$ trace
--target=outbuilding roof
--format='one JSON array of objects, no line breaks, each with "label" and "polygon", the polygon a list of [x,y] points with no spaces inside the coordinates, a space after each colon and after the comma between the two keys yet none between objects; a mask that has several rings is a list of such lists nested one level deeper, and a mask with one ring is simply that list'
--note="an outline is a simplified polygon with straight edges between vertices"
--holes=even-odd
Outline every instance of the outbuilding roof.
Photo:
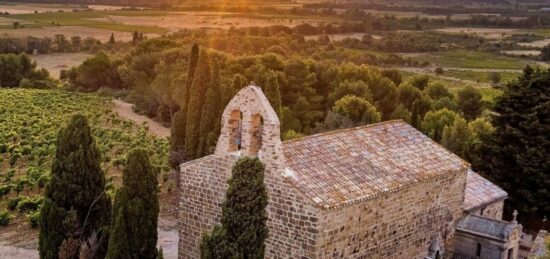
[{"label": "outbuilding roof", "polygon": [[465,193],[464,210],[469,211],[474,210],[487,205],[504,199],[507,197],[507,193],[496,185],[484,178],[480,175],[469,169],[467,173],[467,183]]},{"label": "outbuilding roof", "polygon": [[470,165],[402,120],[385,122],[313,135],[284,143],[284,154],[286,161],[286,168],[284,175],[303,193],[321,207],[326,209],[333,208],[371,198],[384,193],[394,191],[406,186],[418,183],[452,171],[465,170]]},{"label": "outbuilding roof", "polygon": [[457,224],[456,229],[461,231],[488,237],[492,237],[500,240],[508,238],[519,225],[515,222],[508,222],[485,217],[479,216],[472,214],[470,214],[465,217]]}]

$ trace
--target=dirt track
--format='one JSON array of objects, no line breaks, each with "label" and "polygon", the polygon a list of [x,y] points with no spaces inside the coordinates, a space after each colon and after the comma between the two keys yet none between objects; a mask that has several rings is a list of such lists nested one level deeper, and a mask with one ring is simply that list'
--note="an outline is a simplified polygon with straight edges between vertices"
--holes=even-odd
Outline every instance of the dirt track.
[{"label": "dirt track", "polygon": [[151,119],[145,116],[137,114],[132,110],[132,104],[123,101],[118,99],[113,99],[114,106],[113,111],[118,114],[122,118],[130,120],[139,125],[146,123],[149,127],[149,132],[154,135],[161,138],[166,138],[170,136],[170,129]]}]

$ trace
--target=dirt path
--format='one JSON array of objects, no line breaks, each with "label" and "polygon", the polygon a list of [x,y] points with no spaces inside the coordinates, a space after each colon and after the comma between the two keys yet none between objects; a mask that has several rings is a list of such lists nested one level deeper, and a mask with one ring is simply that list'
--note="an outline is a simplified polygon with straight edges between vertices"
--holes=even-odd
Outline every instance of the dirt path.
[{"label": "dirt path", "polygon": [[149,127],[149,132],[154,135],[161,138],[166,138],[170,136],[170,129],[151,119],[145,116],[137,114],[132,110],[132,104],[123,101],[118,99],[113,99],[114,106],[112,110],[121,117],[132,121],[139,125],[146,123]]}]

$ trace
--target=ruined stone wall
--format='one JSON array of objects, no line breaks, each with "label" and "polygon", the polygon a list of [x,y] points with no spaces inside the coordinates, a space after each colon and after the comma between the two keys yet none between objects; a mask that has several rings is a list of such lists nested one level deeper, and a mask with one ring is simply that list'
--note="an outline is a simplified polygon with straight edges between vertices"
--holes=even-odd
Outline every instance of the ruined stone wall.
[{"label": "ruined stone wall", "polygon": [[[237,155],[230,155],[223,157],[214,155],[202,159],[196,160],[182,167],[180,199],[179,228],[180,233],[179,258],[199,258],[199,250],[200,238],[205,231],[210,231],[215,224],[219,224],[221,213],[221,206],[227,186],[227,181],[230,177],[232,164],[238,159]],[[269,237],[266,243],[266,258],[313,258],[315,241],[319,232],[317,215],[319,211],[311,205],[308,199],[304,197],[285,181],[283,177],[277,175],[267,166],[265,181],[269,197],[269,203],[267,208],[268,214]]]},{"label": "ruined stone wall", "polygon": [[341,208],[323,212],[321,218],[321,230],[317,258],[423,258],[428,254],[430,245],[437,238],[442,250],[446,243],[447,249],[452,249],[454,226],[461,216],[466,182],[466,170],[459,172],[451,172],[445,175],[407,187],[396,192],[382,195],[370,200]]},{"label": "ruined stone wall", "polygon": [[491,204],[487,206],[478,209],[471,212],[473,214],[490,218],[500,220],[502,220],[504,203],[504,200],[503,200]]}]

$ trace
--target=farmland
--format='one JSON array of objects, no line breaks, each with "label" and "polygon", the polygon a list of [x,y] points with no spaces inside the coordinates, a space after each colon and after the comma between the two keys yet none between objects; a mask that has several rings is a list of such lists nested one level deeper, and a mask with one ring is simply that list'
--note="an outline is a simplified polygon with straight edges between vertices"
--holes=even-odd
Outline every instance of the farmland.
[{"label": "farmland", "polygon": [[36,224],[36,214],[38,210],[44,185],[48,180],[51,163],[55,150],[57,132],[68,120],[73,114],[80,113],[89,118],[98,147],[103,156],[102,165],[106,173],[111,191],[120,183],[121,179],[120,173],[128,151],[133,148],[138,147],[145,148],[151,152],[153,162],[159,173],[164,174],[168,169],[167,161],[168,143],[166,139],[158,139],[148,135],[145,125],[136,125],[117,116],[111,111],[111,103],[110,98],[100,97],[94,94],[86,94],[55,90],[0,89],[0,98],[3,102],[0,108],[0,137],[0,195],[0,212],[7,213],[12,220],[18,222],[28,222],[23,225],[30,226]]}]

